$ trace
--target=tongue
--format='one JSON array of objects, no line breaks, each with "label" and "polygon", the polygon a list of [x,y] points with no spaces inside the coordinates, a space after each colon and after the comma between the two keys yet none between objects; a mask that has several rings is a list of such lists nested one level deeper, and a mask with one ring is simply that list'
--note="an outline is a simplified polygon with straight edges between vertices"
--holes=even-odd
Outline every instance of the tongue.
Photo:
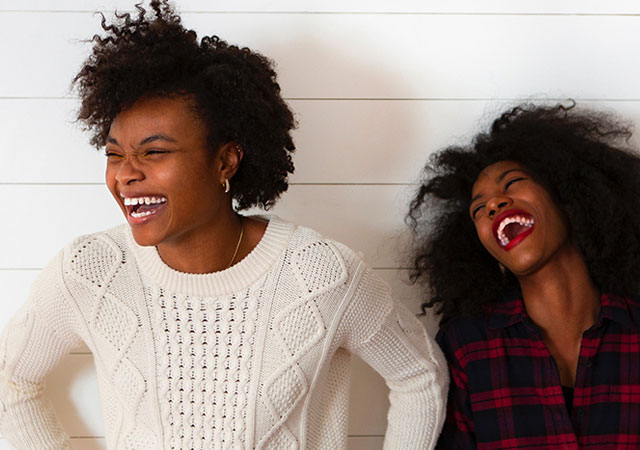
[{"label": "tongue", "polygon": [[518,223],[511,223],[505,227],[504,232],[507,237],[510,241],[520,234],[529,228]]},{"label": "tongue", "polygon": [[143,205],[138,205],[136,209],[135,208],[135,212],[139,212],[138,213],[150,211],[156,209],[162,205],[160,204],[149,204],[151,205],[141,204]]}]

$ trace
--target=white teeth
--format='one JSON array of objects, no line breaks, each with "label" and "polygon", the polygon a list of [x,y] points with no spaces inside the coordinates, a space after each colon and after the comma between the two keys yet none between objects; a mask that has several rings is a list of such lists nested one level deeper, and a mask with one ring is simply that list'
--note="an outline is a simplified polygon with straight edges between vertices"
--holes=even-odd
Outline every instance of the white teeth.
[{"label": "white teeth", "polygon": [[156,212],[148,211],[144,211],[146,212],[139,212],[141,213],[135,212],[131,213],[131,216],[135,218],[138,218],[147,216],[152,214]]},{"label": "white teeth", "polygon": [[166,203],[167,199],[163,197],[139,197],[135,198],[124,198],[124,206],[133,206],[145,204],[147,205],[152,204]]},{"label": "white teeth", "polygon": [[500,243],[503,247],[509,244],[510,240],[505,234],[504,230],[506,226],[512,223],[518,223],[522,226],[529,228],[534,225],[534,219],[515,215],[516,216],[510,216],[502,220],[498,228],[497,233]]}]

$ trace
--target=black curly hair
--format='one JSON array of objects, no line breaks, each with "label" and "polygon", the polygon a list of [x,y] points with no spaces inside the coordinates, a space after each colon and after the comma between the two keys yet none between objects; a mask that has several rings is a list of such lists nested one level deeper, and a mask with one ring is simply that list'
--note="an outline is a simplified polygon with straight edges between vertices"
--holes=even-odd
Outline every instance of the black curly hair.
[{"label": "black curly hair", "polygon": [[244,152],[242,163],[233,180],[232,193],[237,209],[244,209],[255,205],[268,209],[288,187],[288,175],[294,171],[291,155],[295,148],[290,132],[296,126],[293,114],[282,98],[271,61],[250,49],[231,45],[215,36],[205,36],[198,42],[196,32],[183,28],[180,18],[166,0],[152,0],[150,16],[140,3],[136,5],[137,16],[133,17],[128,13],[117,13],[114,23],[109,24],[102,14],[102,26],[106,36],[93,35],[93,51],[72,82],[82,101],[77,117],[92,134],[91,143],[99,149],[105,145],[111,123],[117,115],[143,97],[161,97],[184,96],[192,102],[209,131],[208,144],[213,151],[228,142],[234,141],[240,144]]},{"label": "black curly hair", "polygon": [[488,166],[499,161],[513,161],[523,165],[537,182],[544,186],[569,219],[571,233],[582,252],[592,278],[603,292],[613,292],[624,295],[637,295],[640,287],[640,155],[628,145],[631,129],[610,114],[578,108],[572,105],[542,106],[524,104],[507,111],[494,121],[488,132],[477,135],[470,145],[449,147],[433,155],[424,169],[422,182],[411,204],[406,220],[412,231],[413,240],[411,281],[426,284],[428,294],[421,308],[434,307],[441,316],[441,325],[458,316],[482,316],[506,293],[519,287],[517,280],[510,272],[502,273],[498,263],[481,244],[469,214],[472,187],[481,171]]}]

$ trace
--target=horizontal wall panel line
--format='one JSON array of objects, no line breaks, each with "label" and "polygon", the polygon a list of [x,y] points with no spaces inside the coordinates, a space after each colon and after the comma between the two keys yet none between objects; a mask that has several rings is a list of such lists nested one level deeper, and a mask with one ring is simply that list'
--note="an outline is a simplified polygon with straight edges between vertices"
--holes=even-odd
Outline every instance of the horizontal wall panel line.
[{"label": "horizontal wall panel line", "polygon": [[[405,15],[414,16],[504,16],[512,17],[525,16],[555,17],[553,16],[568,17],[639,17],[640,13],[601,13],[559,12],[555,13],[525,12],[453,12],[440,11],[438,12],[418,11],[321,11],[317,10],[297,11],[216,11],[194,10],[179,10],[180,14],[191,14],[216,15],[220,14],[235,15],[348,15],[376,15],[399,16]],[[35,13],[40,14],[93,14],[97,10],[39,10],[35,9],[17,10],[12,10],[0,10],[0,13],[13,14]],[[136,11],[125,9],[122,10],[118,9],[119,13],[136,13]],[[113,12],[114,9],[99,10],[102,12]]]},{"label": "horizontal wall panel line", "polygon": [[572,100],[579,102],[639,102],[640,98],[595,98],[563,97],[546,97],[542,96],[499,98],[501,97],[468,98],[462,97],[458,98],[448,97],[294,97],[284,98],[288,101],[377,101],[381,102],[385,101],[396,102],[562,102]]},{"label": "horizontal wall panel line", "polygon": [[[449,97],[285,97],[284,101],[363,101],[382,102],[386,101],[393,102],[562,102],[570,100],[574,100],[577,102],[640,102],[640,98],[590,98],[568,97],[513,97],[509,98],[489,97],[467,98],[463,97],[457,98]],[[78,100],[78,97],[66,96],[0,96],[0,101],[5,100]]]}]

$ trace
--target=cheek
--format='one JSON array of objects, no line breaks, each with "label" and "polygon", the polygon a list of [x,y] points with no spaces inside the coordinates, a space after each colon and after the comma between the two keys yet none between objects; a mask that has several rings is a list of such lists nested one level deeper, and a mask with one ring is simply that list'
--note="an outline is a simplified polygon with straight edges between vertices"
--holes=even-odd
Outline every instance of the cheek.
[{"label": "cheek", "polygon": [[476,224],[476,232],[479,239],[481,243],[487,250],[491,251],[491,246],[493,239],[492,232],[490,226],[486,224]]}]

